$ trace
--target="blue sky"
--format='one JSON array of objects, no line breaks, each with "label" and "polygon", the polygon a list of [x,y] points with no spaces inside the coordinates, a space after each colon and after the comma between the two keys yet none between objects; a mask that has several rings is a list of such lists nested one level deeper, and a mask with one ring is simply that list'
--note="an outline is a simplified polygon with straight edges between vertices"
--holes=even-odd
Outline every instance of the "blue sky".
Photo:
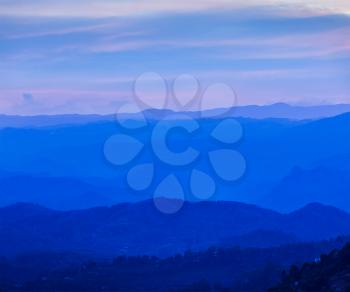
[{"label": "blue sky", "polygon": [[157,72],[166,78],[169,84],[179,75],[186,73],[197,77],[203,88],[217,82],[224,82],[233,87],[238,97],[238,104],[268,104],[278,102],[307,105],[312,104],[350,103],[350,2],[341,0],[329,1],[254,0],[250,1],[205,0],[189,1],[140,1],[120,0],[116,1],[80,0],[69,1],[35,0],[0,0],[0,112],[8,114],[112,113],[121,103],[132,101],[132,83],[140,74],[150,71]]}]

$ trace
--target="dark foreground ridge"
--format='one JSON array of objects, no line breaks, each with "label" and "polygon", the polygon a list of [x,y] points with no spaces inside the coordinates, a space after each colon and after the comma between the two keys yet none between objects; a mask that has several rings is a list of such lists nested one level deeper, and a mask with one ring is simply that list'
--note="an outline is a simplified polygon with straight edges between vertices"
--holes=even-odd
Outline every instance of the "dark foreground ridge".
[{"label": "dark foreground ridge", "polygon": [[105,259],[82,256],[74,253],[35,253],[18,256],[14,258],[0,258],[0,290],[9,291],[163,291],[265,291],[278,283],[283,270],[287,269],[292,265],[300,265],[306,261],[312,261],[322,253],[327,253],[336,248],[342,247],[349,238],[337,238],[339,239],[315,243],[310,243],[287,245],[271,248],[242,248],[238,247],[224,248],[210,248],[205,251],[199,252],[190,251],[163,259],[149,256],[121,256]]},{"label": "dark foreground ridge", "polygon": [[292,266],[288,274],[284,274],[281,283],[274,288],[270,290],[271,292],[300,291],[350,291],[350,244],[348,244],[340,250],[335,250],[327,255],[322,255],[314,261],[310,263],[306,263],[300,268]]}]

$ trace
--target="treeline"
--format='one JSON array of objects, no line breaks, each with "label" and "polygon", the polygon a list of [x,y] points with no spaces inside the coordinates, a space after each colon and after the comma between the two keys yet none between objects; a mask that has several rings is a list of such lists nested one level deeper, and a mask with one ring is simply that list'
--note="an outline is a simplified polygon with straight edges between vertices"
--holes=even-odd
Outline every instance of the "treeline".
[{"label": "treeline", "polygon": [[282,275],[282,281],[274,288],[270,290],[271,292],[298,291],[350,291],[350,244],[348,244],[340,250],[334,250],[328,255],[323,254],[313,262],[303,264],[300,268],[294,265],[290,268],[289,272]]},{"label": "treeline", "polygon": [[327,241],[319,243],[308,243],[261,249],[256,248],[242,249],[238,247],[225,249],[219,248],[211,248],[204,252],[189,252],[163,259],[149,256],[119,256],[111,260],[85,260],[77,255],[72,254],[68,255],[53,256],[38,253],[34,255],[12,259],[3,258],[0,262],[0,287],[5,291],[27,290],[34,291],[156,291],[263,291],[276,285],[280,279],[282,271],[293,265],[300,265],[306,261],[313,261],[322,253],[326,253],[335,248],[343,246],[348,238],[338,238],[337,240]]}]

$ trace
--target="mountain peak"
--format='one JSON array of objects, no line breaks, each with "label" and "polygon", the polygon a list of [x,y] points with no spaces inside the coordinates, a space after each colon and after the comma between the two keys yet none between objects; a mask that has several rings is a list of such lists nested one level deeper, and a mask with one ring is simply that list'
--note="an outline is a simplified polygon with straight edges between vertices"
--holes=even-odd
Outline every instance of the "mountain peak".
[{"label": "mountain peak", "polygon": [[342,210],[332,206],[316,202],[315,202],[305,205],[304,207],[290,213],[292,215],[299,215],[316,216],[314,215],[321,216],[327,216],[330,214],[336,214],[345,216],[350,218],[350,214]]}]

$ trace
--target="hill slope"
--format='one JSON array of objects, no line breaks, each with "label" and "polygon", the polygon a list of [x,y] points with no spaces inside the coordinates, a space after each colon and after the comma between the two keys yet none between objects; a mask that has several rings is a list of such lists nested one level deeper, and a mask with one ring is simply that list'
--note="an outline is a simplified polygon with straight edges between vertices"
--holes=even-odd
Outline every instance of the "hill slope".
[{"label": "hill slope", "polygon": [[[293,122],[285,120],[264,120],[238,119],[244,130],[244,137],[240,143],[234,144],[232,148],[242,153],[247,162],[247,170],[243,178],[234,185],[217,181],[217,193],[213,200],[230,200],[256,204],[282,180],[292,173],[292,168],[311,169],[321,167],[324,161],[335,174],[331,177],[319,176],[312,173],[299,181],[291,179],[293,186],[293,193],[288,194],[289,185],[275,192],[275,198],[271,199],[272,203],[276,202],[276,210],[285,212],[287,206],[300,207],[305,204],[315,202],[330,204],[350,211],[350,201],[323,200],[325,196],[334,199],[338,196],[343,196],[340,187],[346,187],[350,172],[345,170],[342,181],[338,175],[339,168],[344,169],[343,157],[350,157],[350,113],[335,117],[314,121]],[[116,188],[122,188],[126,172],[129,168],[112,167],[103,156],[104,143],[111,136],[125,131],[119,127],[116,122],[97,122],[92,124],[33,129],[0,129],[0,171],[16,174],[21,173],[33,176],[48,176],[72,178],[87,181],[92,177],[114,180]],[[207,162],[207,153],[218,147],[209,136],[220,120],[200,120],[201,131],[189,139],[188,135],[170,135],[171,142],[176,150],[190,146],[203,153],[195,166],[205,172],[211,173],[212,169]],[[152,162],[158,163],[151,148],[147,146],[137,159],[128,166],[133,167],[135,163]],[[155,121],[150,121],[150,127],[134,132],[133,136],[141,142],[148,143]],[[165,176],[174,171],[173,167],[165,164],[158,165],[157,176],[154,186]],[[315,187],[314,196],[303,195],[297,200],[282,201],[284,197],[296,196],[298,192],[304,194]],[[179,179],[187,185],[187,168],[178,170]],[[141,199],[149,198],[154,189],[144,193]],[[320,178],[322,182],[320,192],[316,192],[317,182]],[[323,193],[333,187],[334,193],[331,195]],[[125,196],[125,201],[132,201],[132,196]],[[338,162],[332,165],[328,161],[334,161],[335,156]],[[28,195],[33,195],[31,189],[28,187]],[[27,201],[27,202],[42,203],[41,201]],[[6,191],[1,197],[7,197]],[[185,199],[192,200],[191,196]]]},{"label": "hill slope", "polygon": [[[180,212],[174,215],[165,215],[156,210],[152,201],[145,201],[140,203],[130,204],[120,204],[109,208],[105,207],[76,211],[54,211],[36,206],[23,204],[16,205],[0,209],[0,249],[3,254],[11,254],[20,252],[40,250],[57,251],[78,251],[96,254],[114,255],[122,253],[131,254],[145,254],[168,255],[190,249],[199,250],[231,240],[233,244],[244,244],[246,237],[256,242],[249,242],[248,246],[265,246],[270,241],[272,246],[290,242],[320,240],[338,236],[350,234],[350,215],[337,209],[317,204],[310,205],[303,209],[286,215],[251,205],[233,202],[208,202],[192,203],[186,202]],[[267,237],[260,243],[259,232]],[[276,234],[281,234],[281,240],[276,240]]]},{"label": "hill slope", "polygon": [[274,292],[283,291],[350,291],[350,244],[347,244],[343,249],[332,251],[330,254],[321,256],[317,261],[310,263],[305,263],[299,270],[297,267],[293,266],[288,274],[284,275],[281,283],[274,288],[269,290]]},{"label": "hill slope", "polygon": [[5,206],[17,203],[17,202],[32,203],[38,204],[49,208],[63,210],[82,209],[101,205],[108,206],[121,201],[127,200],[132,201],[132,196],[125,197],[125,191],[122,191],[108,182],[104,182],[100,185],[87,183],[79,179],[66,177],[50,177],[38,176],[17,175],[13,176],[0,177],[0,206]]},{"label": "hill slope", "polygon": [[294,210],[301,207],[310,202],[317,202],[342,208],[348,209],[350,205],[350,172],[341,170],[322,167],[309,170],[296,167],[260,202],[265,207],[287,212]]},{"label": "hill slope", "polygon": [[76,254],[54,253],[39,253],[23,255],[14,259],[0,259],[0,287],[7,291],[21,290],[28,291],[71,291],[75,290],[82,291],[199,291],[265,291],[279,281],[282,271],[292,265],[300,265],[304,262],[315,259],[322,253],[327,253],[335,248],[343,247],[347,238],[339,238],[335,240],[314,243],[296,244],[270,248],[210,248],[206,251],[198,252],[188,251],[183,254],[161,259],[162,258],[143,256],[135,257],[119,256],[110,260],[94,259],[87,259]]}]

